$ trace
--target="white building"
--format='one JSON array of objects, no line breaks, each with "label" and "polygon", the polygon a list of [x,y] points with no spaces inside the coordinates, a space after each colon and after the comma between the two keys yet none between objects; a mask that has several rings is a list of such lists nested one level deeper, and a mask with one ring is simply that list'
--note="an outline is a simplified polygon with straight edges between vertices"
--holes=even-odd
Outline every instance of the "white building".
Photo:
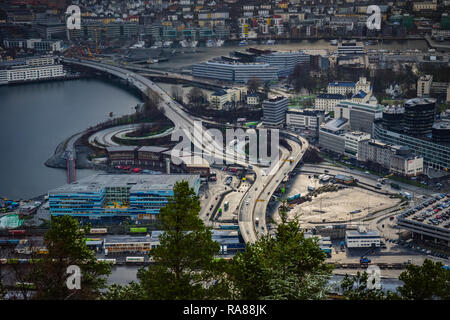
[{"label": "white building", "polygon": [[355,94],[360,93],[358,92],[363,91],[370,96],[372,93],[372,88],[370,82],[364,77],[360,77],[358,82],[340,81],[342,82],[333,82],[329,83],[327,89],[327,93],[334,94],[338,94],[347,95],[348,93]]},{"label": "white building", "polygon": [[370,139],[371,135],[368,133],[366,133],[358,131],[355,131],[351,132],[346,132],[345,135],[345,148],[344,153],[345,155],[353,158],[357,158],[358,149],[358,145],[360,141]]},{"label": "white building", "polygon": [[364,228],[361,227],[357,230],[350,230],[346,231],[345,241],[347,248],[359,248],[370,247],[374,246],[379,248],[381,244],[381,237],[379,232],[375,230],[368,231]]},{"label": "white building", "polygon": [[323,110],[307,109],[289,109],[286,113],[286,125],[297,129],[310,130],[316,132],[318,132],[319,127],[323,120],[325,116],[325,112]]},{"label": "white building", "polygon": [[0,71],[3,75],[0,75],[0,79],[5,77],[4,76],[6,73],[6,79],[8,83],[17,82],[39,80],[57,78],[64,77],[66,74],[64,70],[62,65],[50,65],[46,66],[26,67],[14,67],[10,69]]},{"label": "white building", "polygon": [[341,101],[345,100],[347,97],[341,94],[322,93],[324,94],[319,94],[315,99],[315,108],[321,110],[323,110],[329,112],[334,111],[334,107]]}]

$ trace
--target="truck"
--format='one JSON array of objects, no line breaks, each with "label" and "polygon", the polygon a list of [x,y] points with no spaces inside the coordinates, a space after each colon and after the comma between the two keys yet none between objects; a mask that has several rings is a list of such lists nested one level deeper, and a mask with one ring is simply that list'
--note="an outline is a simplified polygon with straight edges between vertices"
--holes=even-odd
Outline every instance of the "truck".
[{"label": "truck", "polygon": [[390,184],[391,188],[399,190],[401,189],[400,185],[396,183],[392,183]]}]

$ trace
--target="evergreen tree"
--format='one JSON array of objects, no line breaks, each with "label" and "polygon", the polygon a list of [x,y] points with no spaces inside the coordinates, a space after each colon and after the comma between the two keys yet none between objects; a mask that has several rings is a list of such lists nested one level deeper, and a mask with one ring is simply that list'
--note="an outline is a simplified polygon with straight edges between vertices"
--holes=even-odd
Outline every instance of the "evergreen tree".
[{"label": "evergreen tree", "polygon": [[[81,231],[78,221],[70,216],[52,217],[51,227],[44,237],[44,242],[49,252],[42,262],[36,264],[28,276],[28,281],[34,283],[36,287],[36,294],[33,298],[40,299],[60,300],[69,299],[98,299],[101,289],[106,287],[106,276],[110,274],[110,266],[104,262],[98,262],[93,251],[87,247],[85,240],[85,233],[89,226],[84,227],[85,231]],[[68,277],[67,268],[71,265],[75,265],[79,267],[81,271],[81,288],[69,290],[66,283]]]},{"label": "evergreen tree", "polygon": [[434,262],[426,258],[422,266],[414,265],[409,265],[406,271],[402,272],[399,278],[405,284],[397,289],[403,299],[414,300],[424,300],[435,299],[450,300],[450,270],[444,269],[442,262]]},{"label": "evergreen tree", "polygon": [[324,263],[326,256],[320,249],[316,239],[310,238],[306,240],[297,220],[287,221],[287,216],[284,206],[281,212],[282,221],[278,226],[275,236],[265,235],[253,245],[249,245],[244,252],[236,255],[233,260],[230,276],[239,292],[241,299],[321,299],[326,297],[327,285],[333,267]]},{"label": "evergreen tree", "polygon": [[174,190],[174,195],[165,207],[160,210],[160,216],[163,232],[159,239],[160,245],[151,251],[151,255],[156,262],[145,269],[139,269],[138,276],[146,299],[166,299],[170,300],[181,299],[209,299],[222,298],[228,296],[228,286],[224,274],[226,269],[223,261],[215,261],[214,257],[219,251],[220,247],[218,243],[212,240],[212,233],[210,228],[206,228],[199,216],[200,208],[200,202],[194,191],[186,181],[176,183]]}]

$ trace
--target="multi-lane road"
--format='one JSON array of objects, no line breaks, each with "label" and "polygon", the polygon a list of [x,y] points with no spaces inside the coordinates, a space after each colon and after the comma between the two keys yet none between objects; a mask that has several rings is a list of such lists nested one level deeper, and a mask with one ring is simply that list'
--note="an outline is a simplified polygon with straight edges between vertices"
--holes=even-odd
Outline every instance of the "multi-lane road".
[{"label": "multi-lane road", "polygon": [[[228,146],[223,146],[196,120],[192,116],[185,112],[182,108],[166,91],[150,80],[140,75],[128,70],[115,66],[104,63],[74,59],[62,58],[63,62],[91,68],[111,74],[122,79],[126,80],[140,90],[143,94],[148,95],[150,91],[156,92],[161,98],[160,105],[163,112],[175,125],[175,131],[179,130],[184,132],[193,144],[200,152],[207,151],[209,156],[224,163],[233,163],[255,171],[256,175],[256,180],[250,189],[248,194],[254,194],[258,196],[253,197],[252,203],[241,208],[239,215],[239,223],[243,237],[246,242],[254,242],[257,238],[257,233],[254,222],[258,218],[260,227],[265,226],[265,213],[268,201],[286,174],[289,174],[301,159],[308,146],[307,141],[301,137],[291,134],[287,134],[292,151],[290,152],[282,148],[282,156],[278,161],[279,168],[268,176],[263,175],[263,170],[256,165],[254,167],[250,166],[244,155],[237,152],[235,149]],[[294,163],[285,161],[289,156],[293,158]]]}]

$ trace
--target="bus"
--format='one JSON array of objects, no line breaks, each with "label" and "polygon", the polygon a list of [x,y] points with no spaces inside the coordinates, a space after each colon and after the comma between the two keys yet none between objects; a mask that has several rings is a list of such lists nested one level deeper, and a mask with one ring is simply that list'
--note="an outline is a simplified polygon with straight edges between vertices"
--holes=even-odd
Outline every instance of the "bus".
[{"label": "bus", "polygon": [[91,228],[90,231],[91,234],[106,234],[107,232],[107,228]]},{"label": "bus", "polygon": [[144,262],[144,257],[126,257],[126,262],[129,263],[140,263]]},{"label": "bus", "polygon": [[145,233],[147,232],[147,228],[145,227],[136,227],[134,228],[130,228],[130,233]]}]

